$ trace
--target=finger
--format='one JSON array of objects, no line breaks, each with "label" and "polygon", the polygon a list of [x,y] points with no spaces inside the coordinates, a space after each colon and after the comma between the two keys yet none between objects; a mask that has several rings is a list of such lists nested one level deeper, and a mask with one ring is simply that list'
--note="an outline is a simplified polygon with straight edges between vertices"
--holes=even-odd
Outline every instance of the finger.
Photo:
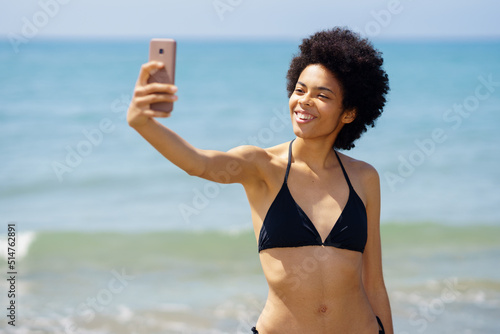
[{"label": "finger", "polygon": [[178,98],[176,95],[164,94],[151,94],[141,97],[136,97],[135,99],[135,103],[138,107],[142,107],[150,104],[162,102],[174,102],[178,100]]},{"label": "finger", "polygon": [[167,118],[171,116],[171,110],[170,112],[166,112],[150,110],[147,110],[143,112],[143,114],[149,117],[160,118]]},{"label": "finger", "polygon": [[156,93],[170,94],[171,95],[177,92],[178,88],[175,85],[158,83],[153,83],[143,86],[137,87],[135,91],[135,96],[143,96]]},{"label": "finger", "polygon": [[152,61],[142,65],[141,68],[137,84],[141,86],[143,86],[147,85],[147,82],[150,76],[155,73],[158,69],[164,68],[164,64],[160,62],[154,61]]}]

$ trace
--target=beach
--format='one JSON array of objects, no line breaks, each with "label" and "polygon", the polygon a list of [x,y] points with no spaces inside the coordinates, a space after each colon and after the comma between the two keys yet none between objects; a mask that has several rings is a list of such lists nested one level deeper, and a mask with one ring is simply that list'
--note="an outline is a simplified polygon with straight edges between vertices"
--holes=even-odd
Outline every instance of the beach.
[{"label": "beach", "polygon": [[[125,115],[141,63],[147,62],[148,40],[38,40],[26,44],[21,52],[15,54],[7,41],[0,41],[1,84],[0,101],[0,213],[0,267],[8,279],[8,223],[16,226],[16,329],[8,325],[9,317],[0,317],[0,333],[249,333],[266,301],[267,285],[260,266],[246,195],[240,185],[222,185],[190,177],[162,157],[126,124]],[[500,251],[500,180],[497,125],[500,121],[500,43],[495,41],[455,41],[375,42],[383,53],[391,87],[385,111],[374,128],[367,131],[352,150],[342,153],[370,163],[379,171],[382,190],[381,230],[385,279],[393,313],[395,333],[499,333],[500,273],[497,268]],[[180,93],[171,118],[161,121],[198,148],[225,150],[244,144],[268,147],[293,139],[285,86],[286,70],[300,40],[254,41],[223,41],[178,40],[176,81]],[[12,298],[8,297],[9,281],[0,281],[0,305],[4,310]]]}]

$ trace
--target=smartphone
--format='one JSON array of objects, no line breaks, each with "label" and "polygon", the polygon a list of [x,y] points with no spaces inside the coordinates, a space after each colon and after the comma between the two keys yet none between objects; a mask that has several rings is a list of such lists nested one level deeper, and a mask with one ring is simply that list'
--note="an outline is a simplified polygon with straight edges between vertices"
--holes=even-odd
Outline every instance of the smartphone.
[{"label": "smartphone", "polygon": [[[174,84],[175,82],[176,47],[176,41],[172,39],[161,39],[155,38],[150,41],[149,60],[152,61],[159,61],[165,64],[165,67],[152,74],[148,80],[148,83],[158,82],[159,83]],[[155,103],[150,105],[151,110],[167,112],[171,112],[173,109],[173,103],[169,102],[162,102],[160,103]]]}]

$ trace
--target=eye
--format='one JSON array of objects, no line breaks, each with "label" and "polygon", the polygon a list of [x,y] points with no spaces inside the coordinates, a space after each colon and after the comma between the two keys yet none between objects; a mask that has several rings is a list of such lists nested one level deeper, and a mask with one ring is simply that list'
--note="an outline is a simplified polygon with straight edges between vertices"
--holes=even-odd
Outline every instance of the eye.
[{"label": "eye", "polygon": [[323,94],[320,94],[319,97],[325,99],[329,99],[329,97]]}]

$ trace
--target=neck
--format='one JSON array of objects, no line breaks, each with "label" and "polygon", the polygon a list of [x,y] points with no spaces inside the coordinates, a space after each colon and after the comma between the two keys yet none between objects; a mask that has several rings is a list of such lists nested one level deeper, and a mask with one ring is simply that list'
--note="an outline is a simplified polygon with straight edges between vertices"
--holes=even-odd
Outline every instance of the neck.
[{"label": "neck", "polygon": [[293,145],[293,153],[294,159],[304,162],[313,169],[322,169],[330,167],[335,163],[333,159],[333,146],[335,139],[316,138],[312,139],[296,138]]}]

